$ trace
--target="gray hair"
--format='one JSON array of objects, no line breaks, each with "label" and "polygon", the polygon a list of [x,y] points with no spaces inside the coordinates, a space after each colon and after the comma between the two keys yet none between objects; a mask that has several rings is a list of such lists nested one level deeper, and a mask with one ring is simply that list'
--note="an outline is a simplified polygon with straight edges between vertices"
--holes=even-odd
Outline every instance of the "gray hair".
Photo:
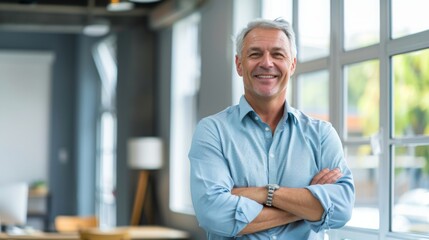
[{"label": "gray hair", "polygon": [[260,19],[256,19],[248,23],[247,27],[246,27],[237,35],[236,40],[236,52],[237,56],[241,58],[241,51],[242,53],[244,39],[248,33],[252,30],[256,28],[277,29],[283,31],[286,35],[290,42],[291,48],[291,53],[293,57],[296,57],[297,53],[295,34],[292,28],[289,23],[285,19],[278,18],[274,20]]}]

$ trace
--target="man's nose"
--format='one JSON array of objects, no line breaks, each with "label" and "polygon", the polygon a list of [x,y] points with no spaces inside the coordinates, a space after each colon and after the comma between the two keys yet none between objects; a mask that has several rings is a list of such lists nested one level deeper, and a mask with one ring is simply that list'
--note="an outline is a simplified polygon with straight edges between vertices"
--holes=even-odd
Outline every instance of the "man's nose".
[{"label": "man's nose", "polygon": [[261,61],[260,66],[266,68],[270,68],[274,66],[273,64],[273,60],[270,54],[266,53],[265,53],[262,58]]}]

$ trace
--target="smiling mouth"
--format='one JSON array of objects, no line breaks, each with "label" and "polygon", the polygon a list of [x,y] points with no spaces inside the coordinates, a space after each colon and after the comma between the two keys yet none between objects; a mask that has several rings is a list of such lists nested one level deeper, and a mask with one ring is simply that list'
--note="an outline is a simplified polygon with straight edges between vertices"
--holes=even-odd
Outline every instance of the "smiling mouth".
[{"label": "smiling mouth", "polygon": [[277,78],[277,75],[255,75],[253,76],[259,79],[270,79]]}]

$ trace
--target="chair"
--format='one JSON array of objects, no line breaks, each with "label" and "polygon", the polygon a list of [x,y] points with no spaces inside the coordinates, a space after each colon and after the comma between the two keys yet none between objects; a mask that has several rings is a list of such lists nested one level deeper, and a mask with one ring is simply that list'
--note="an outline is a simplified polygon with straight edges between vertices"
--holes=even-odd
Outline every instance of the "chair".
[{"label": "chair", "polygon": [[81,230],[90,228],[94,228],[98,227],[98,221],[97,217],[93,216],[57,216],[55,219],[55,227],[56,231],[61,232],[77,232]]},{"label": "chair", "polygon": [[83,240],[130,240],[130,237],[128,232],[124,231],[114,230],[110,231],[106,231],[94,229],[90,229],[92,230],[83,230],[79,231],[80,239]]}]

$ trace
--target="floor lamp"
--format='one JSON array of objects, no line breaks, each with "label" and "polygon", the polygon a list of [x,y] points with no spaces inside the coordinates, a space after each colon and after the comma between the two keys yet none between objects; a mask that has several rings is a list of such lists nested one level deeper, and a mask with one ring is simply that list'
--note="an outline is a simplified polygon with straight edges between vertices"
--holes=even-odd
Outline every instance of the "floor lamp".
[{"label": "floor lamp", "polygon": [[162,140],[157,137],[140,137],[128,140],[128,164],[131,169],[136,169],[140,171],[138,181],[137,187],[135,195],[133,209],[130,224],[135,226],[139,224],[141,218],[142,208],[144,205],[146,195],[149,182],[150,171],[159,169],[162,167],[163,159],[163,147]]}]

